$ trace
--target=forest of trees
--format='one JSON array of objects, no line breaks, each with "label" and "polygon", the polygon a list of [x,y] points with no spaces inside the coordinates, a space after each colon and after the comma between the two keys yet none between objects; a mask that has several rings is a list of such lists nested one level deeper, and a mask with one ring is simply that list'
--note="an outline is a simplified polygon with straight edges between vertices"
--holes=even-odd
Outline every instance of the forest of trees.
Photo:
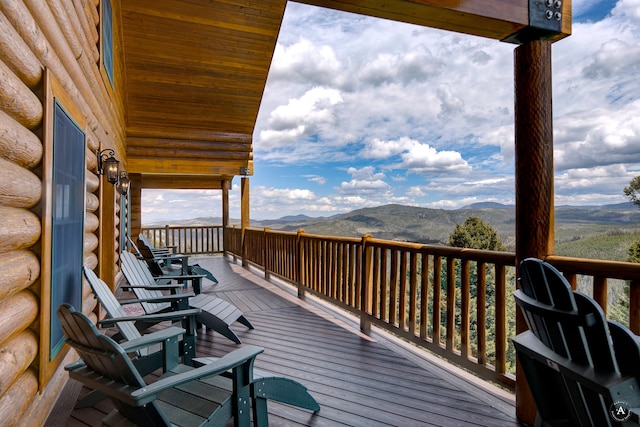
[{"label": "forest of trees", "polygon": [[[450,235],[448,242],[450,246],[497,251],[505,251],[506,247],[500,240],[498,233],[490,224],[475,216],[470,216],[461,224],[457,224]],[[629,282],[611,281],[610,287],[613,291],[613,298],[608,307],[608,316],[612,319],[627,325],[629,320]],[[487,324],[487,360],[495,360],[495,336],[494,323],[491,317],[495,315],[495,274],[489,267],[486,272],[487,278],[486,306],[488,319]],[[620,235],[614,231],[606,233],[618,242],[623,241],[622,246],[626,245],[626,261],[633,262],[640,262],[640,239],[632,240],[621,240]],[[475,322],[477,307],[476,285],[477,281],[477,267],[473,266],[471,270],[471,323],[476,326],[472,331],[471,342],[475,344],[477,328],[482,326]],[[632,203],[640,208],[640,175],[631,180],[629,186],[624,188],[624,194]],[[513,298],[507,298],[507,336],[515,336],[515,315],[517,307]],[[515,372],[515,351],[510,344],[507,353],[507,372]],[[506,294],[511,295],[516,287],[516,278],[514,274],[507,278],[507,287]],[[442,295],[446,295],[446,277],[441,284],[443,291]],[[456,295],[457,313],[460,309],[459,291]],[[456,329],[459,330],[460,315],[456,315]],[[460,277],[460,265],[456,264],[456,277]],[[588,287],[586,283],[578,285],[578,289]],[[602,245],[603,236],[598,236],[597,241]],[[588,241],[580,241],[580,245],[589,245]]]}]

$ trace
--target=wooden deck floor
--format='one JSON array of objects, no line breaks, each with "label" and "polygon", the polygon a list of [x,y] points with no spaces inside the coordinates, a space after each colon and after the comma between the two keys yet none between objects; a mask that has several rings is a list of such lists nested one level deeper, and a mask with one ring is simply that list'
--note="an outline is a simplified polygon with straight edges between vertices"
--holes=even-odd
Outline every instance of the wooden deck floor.
[{"label": "wooden deck floor", "polygon": [[[323,306],[309,298],[303,302],[294,296],[295,291],[277,283],[267,282],[257,275],[221,256],[197,259],[200,265],[212,271],[220,283],[214,286],[205,286],[203,292],[212,293],[237,305],[256,328],[251,330],[236,322],[232,327],[244,343],[262,346],[266,350],[256,361],[257,368],[297,380],[304,384],[322,407],[317,414],[273,402],[269,402],[270,424],[276,426],[498,426],[518,426],[512,395],[483,383],[463,373],[452,373],[433,358],[417,354],[378,334],[364,336],[350,317],[328,313]],[[103,401],[91,408],[71,410],[76,397],[87,391],[71,380],[47,423],[48,427],[99,425],[101,419],[112,407],[109,401]],[[238,346],[217,333],[209,331],[198,336],[198,354],[204,356],[220,356]]]}]

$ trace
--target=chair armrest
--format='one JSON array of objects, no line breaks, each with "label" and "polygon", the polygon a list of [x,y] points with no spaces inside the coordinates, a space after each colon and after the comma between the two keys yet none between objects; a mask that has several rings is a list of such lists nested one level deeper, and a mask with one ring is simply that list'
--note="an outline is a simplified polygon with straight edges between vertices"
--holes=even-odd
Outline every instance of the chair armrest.
[{"label": "chair armrest", "polygon": [[249,362],[252,371],[254,358],[265,350],[259,346],[248,345],[227,354],[219,359],[207,365],[161,379],[144,387],[138,389],[130,393],[131,398],[135,400],[135,405],[140,406],[144,405],[156,399],[158,394],[167,389],[189,382],[206,377],[218,375]]},{"label": "chair armrest", "polygon": [[195,296],[195,293],[185,293],[183,294],[167,295],[149,298],[140,299],[124,300],[118,302],[122,305],[131,304],[146,302],[151,302],[155,303],[162,302],[170,302],[179,301],[184,299],[188,299]]},{"label": "chair armrest", "polygon": [[200,309],[189,309],[187,310],[182,310],[148,315],[134,316],[129,316],[105,319],[99,321],[100,326],[106,327],[110,327],[122,321],[138,321],[151,323],[155,323],[163,321],[170,321],[179,320],[188,317],[194,316],[202,312]]},{"label": "chair armrest", "polygon": [[172,259],[170,260],[177,259],[182,259],[189,258],[189,256],[187,255],[174,254],[166,253],[158,254],[160,253],[154,253],[152,252],[155,258],[156,257],[162,259]]},{"label": "chair armrest", "polygon": [[[132,352],[140,349],[149,347],[167,340],[171,338],[177,337],[186,333],[186,330],[180,327],[172,326],[165,329],[141,336],[141,337],[120,343],[120,346],[127,352]],[[64,367],[65,370],[70,371],[82,368],[86,366],[83,360],[81,359],[69,364]]]},{"label": "chair armrest", "polygon": [[[182,280],[190,280],[201,279],[206,277],[206,275],[201,275],[195,274],[197,275],[169,275],[162,277],[167,279]],[[157,285],[160,286],[164,286],[162,285]],[[180,286],[182,285],[177,285]]]},{"label": "chair armrest", "polygon": [[107,395],[133,406],[142,406],[155,400],[160,392],[182,384],[202,378],[221,374],[228,370],[247,363],[253,364],[254,358],[265,350],[261,347],[251,346],[245,346],[226,355],[216,362],[175,375],[165,377],[154,383],[141,387],[125,386],[97,374],[83,365],[76,365],[69,372],[70,377],[79,381],[90,388],[102,391]]},{"label": "chair armrest", "polygon": [[128,352],[135,351],[139,349],[146,348],[152,345],[163,342],[171,338],[177,337],[186,333],[185,329],[173,326],[133,339],[120,343],[121,347]]},{"label": "chair armrest", "polygon": [[172,291],[176,289],[182,289],[184,285],[178,284],[159,284],[155,285],[123,285],[120,287],[124,290],[138,289],[155,290],[168,290]]}]

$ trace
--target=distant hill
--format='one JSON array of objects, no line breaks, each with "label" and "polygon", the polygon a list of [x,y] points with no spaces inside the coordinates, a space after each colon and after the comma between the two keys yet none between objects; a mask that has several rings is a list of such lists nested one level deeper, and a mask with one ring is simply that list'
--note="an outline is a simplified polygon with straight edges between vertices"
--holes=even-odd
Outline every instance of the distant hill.
[{"label": "distant hill", "polygon": [[470,209],[510,209],[508,208],[514,209],[514,205],[505,205],[500,203],[494,202],[479,202],[473,204],[462,207],[461,210]]},{"label": "distant hill", "polygon": [[[350,237],[360,237],[364,234],[370,234],[377,238],[392,240],[436,244],[447,243],[449,235],[457,224],[461,224],[470,216],[479,217],[496,229],[502,241],[510,250],[514,250],[515,238],[515,207],[492,202],[472,204],[456,210],[433,209],[392,204],[369,208],[358,209],[347,213],[328,217],[315,218],[304,215],[287,216],[274,220],[251,221],[251,227],[269,227],[276,230],[295,231],[303,229],[306,233]],[[630,203],[612,205],[583,207],[569,206],[557,206],[555,216],[556,240],[559,244],[570,243],[574,246],[581,239],[596,238],[600,235],[630,235],[640,233],[640,209]],[[218,217],[208,217],[172,222],[168,225],[218,225],[222,223],[222,219]],[[240,219],[231,219],[231,224],[240,224]],[[154,226],[164,226],[168,222],[162,221]]]}]

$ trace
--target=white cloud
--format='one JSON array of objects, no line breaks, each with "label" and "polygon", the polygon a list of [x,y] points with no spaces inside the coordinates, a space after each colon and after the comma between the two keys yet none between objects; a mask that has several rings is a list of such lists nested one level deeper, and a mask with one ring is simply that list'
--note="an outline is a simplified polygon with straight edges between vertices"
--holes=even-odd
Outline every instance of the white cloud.
[{"label": "white cloud", "polygon": [[[478,201],[514,202],[514,45],[500,42],[289,2],[254,132],[255,162],[261,164],[252,180],[251,197],[252,217],[274,217],[304,212],[322,214],[344,212],[361,207],[398,202],[433,207],[456,208]],[[625,201],[621,190],[640,170],[640,38],[640,0],[619,0],[606,19],[607,5],[595,0],[576,0],[573,15],[586,17],[573,23],[572,35],[552,45],[555,191],[557,204],[593,204]],[[169,204],[158,200],[153,209],[165,209]],[[277,171],[286,166],[288,176],[283,180]],[[232,205],[240,198],[232,193]],[[166,201],[174,194],[166,192]]]},{"label": "white cloud", "polygon": [[303,141],[307,138],[321,131],[324,126],[333,125],[336,120],[335,106],[343,101],[339,90],[323,87],[313,87],[305,93],[300,98],[290,99],[286,105],[281,105],[272,111],[268,120],[269,129],[261,130],[259,142],[259,149],[266,150],[291,146]]},{"label": "white cloud", "polygon": [[439,151],[427,144],[416,144],[409,149],[406,153],[402,154],[402,166],[414,173],[425,173],[434,172],[438,173],[445,172],[452,172],[463,173],[470,172],[471,168],[468,163],[464,160],[459,152],[453,151]]},{"label": "white cloud", "polygon": [[306,178],[310,181],[315,183],[319,185],[323,185],[326,184],[326,178],[322,176],[309,176]]},{"label": "white cloud", "polygon": [[361,153],[365,158],[380,159],[386,159],[408,151],[414,146],[420,143],[417,141],[404,136],[396,140],[385,141],[377,138],[374,138],[366,144]]},{"label": "white cloud", "polygon": [[339,70],[341,66],[335,55],[333,48],[328,45],[318,46],[306,38],[302,37],[295,43],[289,46],[278,43],[276,47],[269,75],[269,78],[275,80],[283,80],[289,82],[296,80],[304,82],[313,82],[316,84],[331,84],[334,76]]}]

